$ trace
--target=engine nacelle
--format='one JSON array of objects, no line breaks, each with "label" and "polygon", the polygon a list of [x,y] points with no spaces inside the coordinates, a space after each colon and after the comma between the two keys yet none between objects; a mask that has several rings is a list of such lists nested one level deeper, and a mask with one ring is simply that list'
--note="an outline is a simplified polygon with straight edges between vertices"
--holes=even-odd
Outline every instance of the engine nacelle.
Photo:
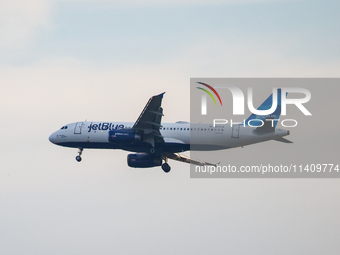
[{"label": "engine nacelle", "polygon": [[141,136],[135,132],[134,131],[124,130],[118,130],[120,129],[116,130],[109,131],[109,136],[108,138],[109,142],[114,143],[129,143],[140,142],[141,140]]},{"label": "engine nacelle", "polygon": [[157,166],[161,166],[162,164],[162,160],[160,156],[157,156],[149,154],[128,154],[127,159],[128,166],[138,168],[145,168]]}]

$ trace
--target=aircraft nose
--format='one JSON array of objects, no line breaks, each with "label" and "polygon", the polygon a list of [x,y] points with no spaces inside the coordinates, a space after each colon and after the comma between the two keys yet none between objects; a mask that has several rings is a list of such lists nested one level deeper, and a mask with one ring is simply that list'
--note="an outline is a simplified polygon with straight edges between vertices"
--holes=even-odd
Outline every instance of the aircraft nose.
[{"label": "aircraft nose", "polygon": [[56,139],[56,136],[54,132],[53,135],[52,133],[49,137],[49,141],[52,143],[55,143]]}]

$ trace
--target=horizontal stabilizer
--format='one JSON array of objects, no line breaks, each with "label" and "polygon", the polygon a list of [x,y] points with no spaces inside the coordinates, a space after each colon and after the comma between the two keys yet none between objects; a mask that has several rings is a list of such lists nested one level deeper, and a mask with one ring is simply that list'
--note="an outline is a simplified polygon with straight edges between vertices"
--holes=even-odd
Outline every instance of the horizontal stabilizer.
[{"label": "horizontal stabilizer", "polygon": [[273,139],[274,140],[285,143],[293,143],[293,142],[287,139],[280,137]]}]

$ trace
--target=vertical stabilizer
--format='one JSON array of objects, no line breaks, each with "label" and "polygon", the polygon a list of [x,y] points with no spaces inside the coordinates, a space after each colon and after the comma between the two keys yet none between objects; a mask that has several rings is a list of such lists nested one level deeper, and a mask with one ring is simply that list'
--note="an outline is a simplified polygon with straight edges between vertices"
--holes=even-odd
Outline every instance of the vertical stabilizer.
[{"label": "vertical stabilizer", "polygon": [[[268,118],[269,119],[274,119],[274,129],[276,126],[281,113],[281,89],[278,89],[277,92],[277,106],[276,110],[272,113],[268,115],[260,115],[252,114],[246,121],[246,125],[248,125],[249,121],[250,121],[252,126],[259,126],[263,123],[262,122],[258,121],[251,121],[251,120],[255,120],[258,119],[264,121]],[[271,108],[272,107],[273,99],[273,94],[272,94],[256,109],[259,110],[267,110]]]}]

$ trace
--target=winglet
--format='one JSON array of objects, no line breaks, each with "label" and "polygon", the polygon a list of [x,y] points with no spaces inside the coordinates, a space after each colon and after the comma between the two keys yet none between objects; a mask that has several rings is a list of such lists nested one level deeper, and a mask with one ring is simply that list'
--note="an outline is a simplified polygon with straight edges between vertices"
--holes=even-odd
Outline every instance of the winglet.
[{"label": "winglet", "polygon": [[164,92],[158,95],[155,96],[161,96],[159,97],[163,98],[163,95],[166,93]]}]

